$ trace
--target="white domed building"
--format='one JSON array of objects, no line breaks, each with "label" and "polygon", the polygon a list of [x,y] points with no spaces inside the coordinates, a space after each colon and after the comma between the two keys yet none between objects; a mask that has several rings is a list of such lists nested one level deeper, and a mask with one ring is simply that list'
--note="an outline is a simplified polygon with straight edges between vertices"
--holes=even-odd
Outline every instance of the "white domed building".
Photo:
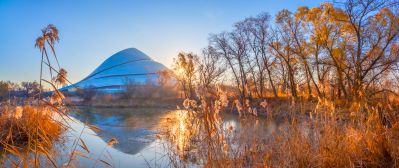
[{"label": "white domed building", "polygon": [[128,48],[117,53],[113,55],[106,60],[90,74],[82,80],[76,83],[66,87],[59,89],[62,91],[74,91],[78,88],[83,89],[92,88],[98,91],[109,92],[120,92],[125,90],[127,84],[133,82],[136,84],[144,84],[148,82],[156,83],[158,79],[158,71],[167,69],[164,65],[153,60],[148,56],[144,53],[134,48]]}]

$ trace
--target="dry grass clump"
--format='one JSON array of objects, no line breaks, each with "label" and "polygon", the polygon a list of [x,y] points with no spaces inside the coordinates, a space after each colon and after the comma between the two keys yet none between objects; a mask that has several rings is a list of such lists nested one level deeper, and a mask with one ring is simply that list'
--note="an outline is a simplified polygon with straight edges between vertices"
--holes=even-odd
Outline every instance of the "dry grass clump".
[{"label": "dry grass clump", "polygon": [[350,167],[393,167],[398,166],[398,155],[397,151],[398,146],[397,142],[392,143],[392,140],[399,138],[391,136],[393,132],[398,131],[397,128],[387,128],[376,126],[379,128],[371,128],[367,126],[355,126],[348,124],[342,125],[332,122],[330,123],[313,125],[311,129],[307,131],[300,129],[299,124],[292,124],[286,131],[274,136],[268,141],[270,150],[265,152],[270,158],[263,160],[269,165],[273,167]]},{"label": "dry grass clump", "polygon": [[[21,106],[3,105],[0,110],[0,147],[4,152],[3,157],[8,159],[9,164],[15,167],[26,165],[29,166],[37,166],[45,163],[40,163],[40,157],[44,157],[51,165],[56,165],[53,159],[53,154],[51,151],[55,141],[60,139],[62,133],[66,130],[66,126],[55,119],[56,109],[54,107],[45,105],[25,105]],[[13,155],[12,160],[7,153],[12,154]]]},{"label": "dry grass clump", "polygon": [[[166,132],[166,138],[172,142],[169,155],[174,167],[182,167],[192,164],[196,164],[208,167],[399,167],[399,117],[392,106],[388,108],[382,105],[372,106],[366,103],[352,104],[355,108],[341,108],[333,102],[325,100],[321,100],[310,106],[314,109],[309,112],[308,108],[297,104],[292,106],[291,112],[296,114],[287,116],[285,122],[279,119],[278,126],[270,126],[277,114],[266,115],[266,118],[258,116],[262,111],[263,106],[271,105],[271,103],[262,103],[257,107],[249,106],[245,103],[237,105],[241,115],[236,126],[225,123],[221,111],[228,106],[234,105],[234,102],[222,103],[223,96],[219,96],[216,101],[204,100],[194,103],[190,103],[196,100],[186,100],[183,106],[187,108],[180,113],[184,116],[177,117],[173,128]],[[274,109],[266,112],[274,114]],[[255,103],[247,103],[254,105]]]},{"label": "dry grass clump", "polygon": [[[372,107],[366,104],[357,107],[358,112],[353,109],[337,109],[333,102],[323,100],[317,104],[315,109],[311,116],[307,118],[295,118],[285,126],[277,130],[273,136],[266,138],[265,144],[259,144],[266,146],[264,151],[259,154],[269,156],[262,161],[273,167],[395,167],[399,166],[399,157],[398,153],[399,145],[398,141],[399,135],[398,131],[399,119],[395,111],[390,111],[386,108],[378,107]],[[386,110],[383,112],[379,111],[382,109]],[[388,117],[384,114],[390,114]]]},{"label": "dry grass clump", "polygon": [[[77,167],[80,163],[79,158],[82,157],[92,159],[87,156],[91,153],[90,152],[86,144],[81,138],[86,127],[84,127],[76,138],[68,153],[60,153],[55,146],[63,143],[64,132],[71,129],[67,123],[71,121],[69,117],[66,114],[63,106],[57,106],[53,104],[47,104],[50,102],[40,103],[41,104],[31,105],[27,104],[22,106],[2,105],[0,109],[0,148],[2,151],[1,155],[2,159],[0,163],[1,166],[5,165],[15,167]],[[108,162],[100,159],[93,159],[95,164],[97,162],[112,167]],[[119,142],[114,138],[107,143],[111,146]],[[94,126],[89,125],[92,130],[101,131]],[[103,152],[99,155],[102,156]],[[58,160],[59,157],[62,161]]]},{"label": "dry grass clump", "polygon": [[0,128],[1,130],[0,135],[1,139],[0,140],[2,144],[11,144],[17,146],[24,146],[32,140],[39,141],[41,146],[51,146],[53,141],[59,137],[65,128],[63,128],[63,124],[61,124],[53,118],[53,112],[51,108],[47,106],[33,106],[29,105],[19,106],[9,106],[9,105],[2,108],[0,118]]},{"label": "dry grass clump", "polygon": [[[6,166],[13,167],[60,167],[55,160],[55,156],[67,156],[68,162],[61,167],[76,167],[76,156],[79,155],[83,157],[88,157],[77,150],[77,145],[81,146],[84,150],[89,151],[79,136],[73,145],[73,150],[67,154],[58,154],[55,150],[54,146],[56,141],[61,139],[61,136],[69,127],[66,120],[68,117],[66,113],[66,107],[64,103],[65,96],[57,88],[69,82],[66,78],[67,71],[59,66],[58,59],[56,55],[54,45],[59,39],[58,30],[54,25],[50,24],[41,30],[42,33],[35,42],[35,47],[39,48],[41,55],[41,64],[38,93],[31,97],[27,97],[23,102],[11,102],[9,99],[7,103],[0,104],[0,148],[1,150],[0,167]],[[46,82],[52,89],[51,95],[43,94],[43,87],[42,82]],[[58,67],[58,70],[51,64],[48,49],[50,48]],[[49,70],[49,81],[44,78],[43,66],[47,66]]]}]

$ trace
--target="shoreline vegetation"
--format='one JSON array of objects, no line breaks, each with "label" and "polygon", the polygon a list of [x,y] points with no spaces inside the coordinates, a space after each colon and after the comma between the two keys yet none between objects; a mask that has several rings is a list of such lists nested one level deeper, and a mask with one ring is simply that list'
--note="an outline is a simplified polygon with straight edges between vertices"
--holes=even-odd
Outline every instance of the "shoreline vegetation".
[{"label": "shoreline vegetation", "polygon": [[[55,51],[54,46],[59,39],[58,30],[55,26],[50,24],[41,30],[41,34],[36,40],[34,46],[40,50],[41,54],[41,64],[39,83],[21,83],[26,88],[30,88],[32,92],[26,92],[32,96],[17,104],[16,100],[8,100],[1,104],[0,147],[2,151],[2,164],[14,167],[29,167],[52,166],[56,166],[54,159],[55,154],[53,151],[54,142],[59,141],[63,132],[67,130],[68,126],[61,121],[54,118],[57,116],[63,121],[67,118],[63,103],[64,95],[58,91],[57,86],[61,85],[66,83],[66,71],[60,67]],[[43,88],[44,82],[51,88],[52,92],[44,97]],[[45,78],[43,72],[43,64],[48,66],[49,80]],[[54,68],[50,61],[50,56],[48,52],[50,49],[54,59],[58,68]]]},{"label": "shoreline vegetation", "polygon": [[[91,90],[83,90],[79,92],[82,105],[103,106],[113,107],[118,106],[132,107],[151,105],[173,104],[179,111],[177,118],[166,120],[172,125],[163,129],[156,137],[165,141],[164,145],[171,167],[189,167],[193,166],[214,167],[399,167],[399,15],[398,10],[399,2],[387,0],[348,0],[338,4],[325,3],[317,7],[300,7],[295,11],[282,10],[273,17],[266,13],[244,19],[236,23],[231,31],[211,35],[209,43],[200,55],[192,53],[179,53],[174,61],[173,69],[160,72],[161,76],[176,79],[176,86],[168,86],[165,90],[154,87],[132,86],[127,85],[127,92],[118,96],[96,93]],[[2,151],[18,157],[17,162],[8,158],[8,154],[2,154],[3,159],[14,167],[25,165],[36,167],[42,166],[37,155],[43,156],[55,167],[77,167],[79,157],[85,157],[90,151],[78,136],[67,162],[61,166],[56,165],[52,158],[57,155],[44,148],[51,145],[66,126],[54,120],[48,113],[55,113],[67,118],[65,95],[56,89],[62,84],[67,84],[66,71],[59,67],[53,44],[58,40],[58,31],[52,24],[42,30],[43,35],[36,40],[36,46],[41,50],[43,68],[48,69],[49,81],[45,80],[41,69],[39,85],[29,101],[22,105],[1,104],[0,133]],[[235,113],[240,124],[224,123],[223,113]],[[20,137],[24,137],[22,142],[34,156],[22,156],[17,143]],[[46,82],[53,91],[48,96],[43,96],[42,82]],[[51,50],[59,68],[53,68],[47,55]],[[112,167],[106,160],[93,159],[97,162]],[[119,141],[113,138],[109,140],[110,147]],[[90,130],[100,131],[95,126],[89,125]],[[281,123],[277,126],[269,126],[274,122]],[[10,128],[9,123],[17,124]]]},{"label": "shoreline vegetation", "polygon": [[[273,17],[266,13],[244,19],[234,24],[233,30],[211,35],[208,44],[200,55],[192,53],[179,53],[174,63],[173,71],[185,98],[180,115],[183,120],[173,121],[182,126],[165,130],[164,137],[175,143],[167,146],[173,167],[190,167],[193,163],[206,167],[399,167],[399,99],[398,94],[399,26],[398,1],[360,0],[348,0],[341,3],[325,3],[317,7],[300,7],[295,11],[281,10]],[[240,123],[240,127],[224,123],[222,112],[237,111]],[[266,121],[284,123],[275,129],[260,121],[260,115],[266,116]]]},{"label": "shoreline vegetation", "polygon": [[[60,67],[55,50],[55,45],[59,40],[59,31],[54,25],[50,24],[41,30],[41,34],[36,40],[34,46],[39,49],[41,54],[40,73],[39,82],[22,82],[21,85],[25,90],[21,90],[15,83],[9,82],[1,82],[1,87],[0,106],[0,146],[1,152],[0,165],[9,167],[76,167],[80,164],[78,158],[83,157],[88,158],[89,151],[81,137],[84,130],[81,131],[81,135],[76,137],[71,150],[66,153],[60,153],[54,149],[55,143],[64,141],[62,135],[70,128],[66,121],[70,119],[67,113],[67,109],[64,102],[65,98],[64,94],[58,90],[59,87],[67,84],[67,71]],[[110,165],[109,163],[98,158],[94,159],[94,164],[100,162],[100,164]],[[57,162],[58,156],[65,156],[65,162],[61,163]],[[118,142],[114,139],[110,139],[109,147]],[[95,126],[88,125],[92,130],[101,131],[95,129]],[[45,85],[51,89],[44,91]],[[11,99],[11,92],[15,97]]]}]

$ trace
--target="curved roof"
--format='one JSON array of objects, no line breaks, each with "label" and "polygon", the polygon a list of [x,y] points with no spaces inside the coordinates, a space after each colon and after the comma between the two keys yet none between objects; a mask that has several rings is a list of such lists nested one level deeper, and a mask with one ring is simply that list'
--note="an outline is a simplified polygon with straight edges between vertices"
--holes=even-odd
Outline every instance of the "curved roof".
[{"label": "curved roof", "polygon": [[149,80],[153,81],[157,79],[157,71],[167,69],[165,66],[153,60],[148,56],[142,52],[134,48],[129,48],[118,52],[107,59],[98,67],[91,73],[85,78],[79,82],[70,86],[63,88],[60,90],[70,89],[71,87],[88,88],[86,87],[101,88],[119,88],[129,82],[133,81],[137,83],[144,83]]}]

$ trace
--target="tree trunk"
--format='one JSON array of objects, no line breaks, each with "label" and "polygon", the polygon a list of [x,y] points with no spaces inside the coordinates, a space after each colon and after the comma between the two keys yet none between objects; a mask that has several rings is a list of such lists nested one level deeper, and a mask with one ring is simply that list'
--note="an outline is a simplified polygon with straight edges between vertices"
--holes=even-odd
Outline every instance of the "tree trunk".
[{"label": "tree trunk", "polygon": [[272,79],[271,72],[268,66],[266,66],[266,69],[268,74],[268,78],[273,91],[274,97],[277,98],[278,98],[278,94],[276,88]]}]

